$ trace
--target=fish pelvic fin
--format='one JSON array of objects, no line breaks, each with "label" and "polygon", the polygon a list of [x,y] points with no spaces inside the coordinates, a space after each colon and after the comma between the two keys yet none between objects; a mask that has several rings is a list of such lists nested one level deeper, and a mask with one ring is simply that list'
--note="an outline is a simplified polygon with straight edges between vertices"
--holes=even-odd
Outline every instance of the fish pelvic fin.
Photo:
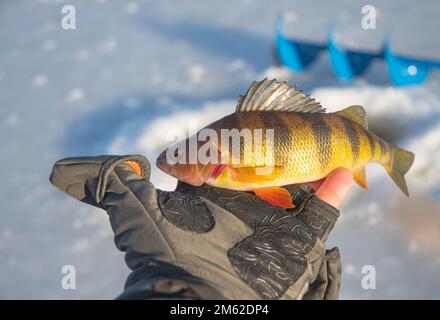
[{"label": "fish pelvic fin", "polygon": [[285,208],[293,208],[295,207],[292,200],[290,193],[285,188],[281,187],[266,187],[264,188],[260,188],[252,190],[256,195],[270,204],[274,206]]},{"label": "fish pelvic fin", "polygon": [[415,156],[412,152],[403,149],[393,145],[390,160],[384,166],[388,173],[392,179],[401,190],[404,193],[409,196],[408,190],[404,176],[408,171],[414,162]]},{"label": "fish pelvic fin", "polygon": [[365,166],[362,166],[353,171],[353,178],[356,183],[363,188],[368,189],[368,185],[366,181],[366,171]]},{"label": "fish pelvic fin", "polygon": [[368,129],[368,125],[367,121],[366,112],[362,106],[358,105],[354,105],[337,112],[335,113],[361,125],[365,128]]}]

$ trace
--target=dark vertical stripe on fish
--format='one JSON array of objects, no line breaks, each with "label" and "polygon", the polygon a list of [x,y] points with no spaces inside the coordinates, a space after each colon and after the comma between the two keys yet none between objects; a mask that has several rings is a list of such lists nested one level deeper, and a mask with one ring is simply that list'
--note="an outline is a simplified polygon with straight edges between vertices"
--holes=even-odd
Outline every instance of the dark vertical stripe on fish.
[{"label": "dark vertical stripe on fish", "polygon": [[290,155],[282,154],[276,150],[276,146],[284,144],[289,147],[288,150],[289,150],[292,143],[292,139],[289,126],[286,123],[281,112],[274,112],[270,113],[264,113],[261,118],[263,130],[263,138],[265,149],[264,148],[265,153],[264,156],[267,156],[266,130],[270,129],[274,129],[274,139],[273,144],[274,150],[272,150],[274,159],[274,165],[282,163],[284,159]]},{"label": "dark vertical stripe on fish", "polygon": [[[291,123],[288,123],[293,120],[291,115],[288,117],[285,116],[285,113],[282,113],[278,112],[277,117],[279,120],[280,130],[282,133],[282,138],[281,138],[285,144],[285,145],[289,147],[287,149],[291,152],[293,149],[293,139],[291,128]],[[290,152],[289,154],[283,155],[282,156],[285,160],[289,157],[291,156]]]},{"label": "dark vertical stripe on fish", "polygon": [[367,135],[368,141],[370,146],[371,156],[370,158],[373,159],[375,154],[375,144],[374,137],[367,131],[365,131],[366,137]]},{"label": "dark vertical stripe on fish", "polygon": [[[261,155],[261,157],[266,157],[266,152],[267,146],[265,130],[266,130],[267,121],[265,121],[265,115],[262,113],[264,112],[255,113],[259,116],[255,117],[255,122],[253,125],[253,133],[252,131],[253,139],[253,143],[255,143],[255,134],[254,130],[259,129],[261,130],[261,146],[253,146],[253,152],[254,156],[256,156],[255,152],[256,148],[259,148],[259,151]],[[255,159],[256,162],[258,160],[261,161],[261,159]],[[258,163],[259,166],[262,163]]]},{"label": "dark vertical stripe on fish", "polygon": [[386,142],[384,142],[385,146],[385,154],[387,157],[390,153],[391,155],[392,148],[390,144]]},{"label": "dark vertical stripe on fish", "polygon": [[341,120],[345,128],[351,146],[352,154],[352,165],[354,166],[357,162],[359,157],[360,149],[360,143],[359,136],[352,122],[348,119],[344,117],[340,117]]},{"label": "dark vertical stripe on fish", "polygon": [[381,153],[380,157],[383,157],[386,153],[386,147],[384,142],[380,139],[378,139],[379,144]]},{"label": "dark vertical stripe on fish", "polygon": [[[239,128],[240,122],[240,118],[241,114],[235,113],[231,115],[222,119],[220,124],[218,128],[219,128],[218,136],[222,139],[222,130],[229,130],[229,134],[234,129],[240,130]],[[228,143],[224,146],[221,146],[221,150],[223,149],[228,154],[227,161],[228,164],[232,164],[235,159],[233,160],[234,140],[231,134],[228,139],[220,142]],[[240,151],[240,159],[242,152],[242,145],[241,140],[239,145]],[[226,155],[221,155],[224,156]]]},{"label": "dark vertical stripe on fish", "polygon": [[332,131],[330,127],[325,120],[323,114],[315,114],[311,115],[306,113],[299,113],[304,120],[310,123],[312,129],[315,142],[318,149],[318,155],[321,166],[322,172],[323,172],[327,169],[331,159],[331,153],[332,149],[331,140]]}]

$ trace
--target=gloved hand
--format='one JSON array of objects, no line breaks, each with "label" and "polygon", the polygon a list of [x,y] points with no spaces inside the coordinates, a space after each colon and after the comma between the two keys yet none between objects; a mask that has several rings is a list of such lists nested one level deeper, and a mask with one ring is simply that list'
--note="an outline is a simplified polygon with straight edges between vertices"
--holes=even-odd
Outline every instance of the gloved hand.
[{"label": "gloved hand", "polygon": [[50,181],[62,191],[83,202],[105,209],[108,213],[115,236],[115,242],[119,250],[126,252],[125,260],[132,272],[127,279],[124,292],[118,297],[124,299],[171,298],[218,299],[296,299],[300,298],[319,299],[336,299],[339,293],[341,267],[338,249],[325,250],[325,242],[339,215],[338,210],[318,198],[308,186],[287,186],[296,206],[293,210],[271,206],[251,193],[234,191],[207,186],[195,187],[180,182],[174,192],[156,190],[150,181],[150,164],[143,156],[130,156],[106,156],[71,158],[58,161],[54,166]]}]

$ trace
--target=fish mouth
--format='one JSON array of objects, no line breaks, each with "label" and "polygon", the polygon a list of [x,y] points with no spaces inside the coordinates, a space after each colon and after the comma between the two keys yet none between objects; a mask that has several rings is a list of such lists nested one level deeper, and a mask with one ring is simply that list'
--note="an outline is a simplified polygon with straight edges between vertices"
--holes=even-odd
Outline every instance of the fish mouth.
[{"label": "fish mouth", "polygon": [[165,171],[164,168],[163,162],[158,158],[156,161],[156,168],[157,166],[160,170]]},{"label": "fish mouth", "polygon": [[157,158],[156,161],[156,166],[161,170],[167,173],[168,172],[167,167],[171,166],[170,165],[167,160],[166,155],[163,151]]}]

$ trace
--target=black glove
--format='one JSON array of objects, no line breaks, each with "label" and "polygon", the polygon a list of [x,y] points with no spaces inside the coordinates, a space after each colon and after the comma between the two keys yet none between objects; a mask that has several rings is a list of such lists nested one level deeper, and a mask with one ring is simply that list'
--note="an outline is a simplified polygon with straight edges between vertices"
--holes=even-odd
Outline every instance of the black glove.
[{"label": "black glove", "polygon": [[[195,187],[180,182],[174,192],[156,190],[149,180],[150,168],[149,162],[142,156],[101,156],[64,159],[57,162],[54,166],[50,181],[61,190],[79,200],[106,210],[109,215],[117,247],[126,253],[125,259],[129,268],[133,270],[126,282],[124,291],[119,298],[132,299],[161,298],[228,299],[295,299],[299,298],[322,299],[336,299],[339,293],[341,266],[337,247],[327,252],[324,244],[339,214],[338,210],[317,198],[308,186],[287,186],[297,208],[287,209],[271,206],[250,192],[239,192],[207,186]],[[141,167],[141,173],[137,175],[127,161],[135,162]]]}]

